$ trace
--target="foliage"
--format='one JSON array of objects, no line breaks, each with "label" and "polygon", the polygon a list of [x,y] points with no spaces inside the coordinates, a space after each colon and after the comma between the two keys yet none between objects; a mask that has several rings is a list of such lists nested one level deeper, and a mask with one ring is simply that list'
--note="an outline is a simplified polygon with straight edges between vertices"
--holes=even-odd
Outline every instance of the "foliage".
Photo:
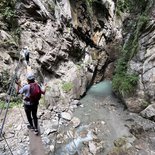
[{"label": "foliage", "polygon": [[[5,41],[1,41],[0,39],[0,46],[3,47],[13,46],[17,47],[17,44],[15,40],[13,39],[9,39]],[[18,39],[16,35],[16,39],[18,42],[19,39],[19,37]]]},{"label": "foliage", "polygon": [[10,102],[10,104],[9,108],[18,107],[16,106],[21,106],[22,105],[22,101],[20,100],[19,100],[15,102],[14,101]]},{"label": "foliage", "polygon": [[136,25],[135,30],[130,36],[127,42],[123,47],[121,52],[121,56],[117,63],[116,69],[115,71],[115,75],[114,75],[112,83],[114,91],[118,92],[123,96],[131,94],[134,90],[134,88],[138,80],[138,75],[137,75],[134,73],[129,74],[127,70],[128,68],[128,63],[135,55],[139,50],[139,42],[138,44],[139,37],[141,33],[145,27],[148,21],[148,17],[147,17],[144,12],[139,18]]},{"label": "foliage", "polygon": [[4,108],[5,106],[5,102],[4,101],[0,101],[0,109]]},{"label": "foliage", "polygon": [[137,1],[129,0],[118,0],[116,4],[116,15],[120,16],[122,12],[123,13],[125,12],[134,13],[138,13],[138,14],[143,12],[146,8],[147,7],[150,0],[135,0]]},{"label": "foliage", "polygon": [[122,96],[125,96],[132,93],[134,90],[135,85],[136,85],[138,80],[138,76],[135,74],[131,74],[125,73],[121,75],[120,74],[116,74],[113,79],[113,88],[114,90],[119,92]]},{"label": "foliage", "polygon": [[46,3],[47,4],[50,11],[53,12],[54,12],[55,6],[54,2],[50,1],[47,0]]},{"label": "foliage", "polygon": [[2,0],[4,1],[0,2],[0,13],[2,16],[4,22],[8,24],[7,25],[9,30],[15,27],[16,27],[17,22],[15,18],[16,16],[15,8],[16,0]]},{"label": "foliage", "polygon": [[[14,101],[10,102],[9,108],[17,107],[18,105],[22,105],[22,101],[20,100],[16,101],[17,102]],[[6,109],[7,107],[7,103],[3,101],[0,101],[0,109]]]},{"label": "foliage", "polygon": [[21,30],[20,27],[17,27],[17,28],[13,30],[11,34],[14,40],[14,45],[17,45],[18,41],[19,42]]},{"label": "foliage", "polygon": [[92,4],[95,0],[87,0],[85,1],[89,4]]},{"label": "foliage", "polygon": [[9,81],[10,76],[8,70],[3,70],[0,75],[0,89],[1,87],[2,91],[6,91],[8,89]]},{"label": "foliage", "polygon": [[63,91],[67,92],[71,91],[71,90],[73,87],[73,83],[69,82],[64,82],[66,83],[63,83],[62,87]]},{"label": "foliage", "polygon": [[16,47],[19,41],[20,35],[20,29],[18,25],[17,17],[15,9],[15,7],[17,0],[4,0],[0,2],[0,14],[1,20],[5,25],[6,26],[2,25],[0,28],[4,28],[5,26],[5,30],[9,31],[11,36],[12,36],[13,40],[8,40],[4,42],[2,42],[1,40],[0,45],[6,46],[10,46],[15,45]]},{"label": "foliage", "polygon": [[116,14],[119,15],[120,15],[120,12],[124,12],[129,10],[129,5],[128,1],[124,0],[118,0],[117,2],[116,9],[117,7],[117,11]]}]

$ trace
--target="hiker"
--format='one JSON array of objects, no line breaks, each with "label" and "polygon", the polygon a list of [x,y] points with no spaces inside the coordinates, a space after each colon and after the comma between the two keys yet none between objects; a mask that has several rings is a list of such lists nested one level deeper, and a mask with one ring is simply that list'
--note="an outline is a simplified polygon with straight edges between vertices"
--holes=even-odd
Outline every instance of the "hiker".
[{"label": "hiker", "polygon": [[[38,123],[37,112],[40,96],[41,98],[41,94],[45,94],[46,89],[46,85],[44,90],[41,90],[41,88],[35,81],[35,77],[33,73],[29,73],[27,76],[27,80],[28,84],[27,84],[22,87],[21,86],[21,81],[17,81],[16,84],[18,85],[17,90],[18,93],[20,94],[24,94],[24,108],[29,124],[28,126],[27,124],[28,129],[30,129],[34,130],[35,134],[37,135],[39,133],[38,130]],[[33,96],[31,95],[33,94]],[[32,92],[33,90],[33,93]]]},{"label": "hiker", "polygon": [[26,45],[21,51],[21,53],[20,53],[22,57],[23,60],[24,58],[24,63],[27,65],[25,66],[29,65],[29,52],[30,54],[28,47]]}]

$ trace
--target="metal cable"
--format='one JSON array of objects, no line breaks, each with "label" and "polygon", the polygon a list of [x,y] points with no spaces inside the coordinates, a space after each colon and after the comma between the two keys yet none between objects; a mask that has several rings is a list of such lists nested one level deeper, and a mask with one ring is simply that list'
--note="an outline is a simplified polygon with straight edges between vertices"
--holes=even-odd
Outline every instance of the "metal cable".
[{"label": "metal cable", "polygon": [[6,143],[9,150],[11,154],[12,155],[14,155],[6,139],[4,135],[3,136],[4,140]]},{"label": "metal cable", "polygon": [[[11,79],[11,80],[7,93],[7,95],[9,95],[10,98],[10,92],[12,88],[14,77],[14,75]],[[1,115],[5,105],[7,103],[8,97],[8,96],[7,96],[5,101],[1,110],[0,115]]]},{"label": "metal cable", "polygon": [[2,123],[0,130],[0,137],[2,135],[4,126],[6,119],[6,118],[8,111],[11,99],[11,97],[14,91],[14,87],[15,81],[17,77],[17,73],[20,66],[20,63],[21,57],[20,55],[18,62],[18,63],[15,69],[15,73],[11,80],[9,88],[7,92],[8,96],[7,95],[5,103],[7,104],[6,109]]},{"label": "metal cable", "polygon": [[0,130],[0,136],[2,134],[5,122],[6,118],[9,108],[11,97],[13,93],[13,90],[15,89],[11,89],[11,91],[9,95],[9,98],[7,100],[7,106],[6,110],[2,124]]}]

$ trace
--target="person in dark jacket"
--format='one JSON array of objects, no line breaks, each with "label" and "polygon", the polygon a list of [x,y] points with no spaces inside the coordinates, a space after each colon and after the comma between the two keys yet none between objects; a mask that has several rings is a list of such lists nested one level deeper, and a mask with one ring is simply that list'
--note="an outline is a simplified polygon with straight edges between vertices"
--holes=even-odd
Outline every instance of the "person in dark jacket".
[{"label": "person in dark jacket", "polygon": [[[38,108],[39,100],[35,101],[35,103],[31,103],[30,98],[29,100],[30,96],[30,85],[31,83],[35,83],[35,78],[34,74],[31,73],[27,75],[27,80],[28,84],[25,84],[22,88],[21,86],[21,82],[17,82],[18,87],[17,90],[19,94],[24,94],[24,108],[29,124],[27,127],[30,129],[34,130],[35,134],[38,134],[38,123],[37,112]],[[45,91],[47,90],[42,91],[41,89],[41,93],[44,94],[45,94]]]}]

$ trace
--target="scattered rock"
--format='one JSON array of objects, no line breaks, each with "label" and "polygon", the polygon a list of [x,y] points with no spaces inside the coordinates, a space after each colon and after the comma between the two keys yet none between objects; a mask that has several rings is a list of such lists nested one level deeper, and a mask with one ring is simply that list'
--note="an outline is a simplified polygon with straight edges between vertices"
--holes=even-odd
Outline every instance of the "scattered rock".
[{"label": "scattered rock", "polygon": [[76,117],[74,117],[71,119],[71,123],[72,123],[74,128],[78,127],[80,124],[80,119]]},{"label": "scattered rock", "polygon": [[44,134],[49,135],[52,133],[57,131],[57,129],[52,128],[54,129],[49,129],[49,128],[45,130]]},{"label": "scattered rock", "polygon": [[96,155],[97,149],[95,143],[92,141],[89,142],[89,147],[90,153],[93,153],[91,154]]},{"label": "scattered rock", "polygon": [[66,112],[62,112],[61,115],[62,118],[66,120],[70,121],[72,118],[71,114]]},{"label": "scattered rock", "polygon": [[50,150],[53,154],[54,150],[54,145],[50,145]]},{"label": "scattered rock", "polygon": [[45,145],[49,145],[50,143],[50,139],[47,137],[43,137],[42,140]]},{"label": "scattered rock", "polygon": [[0,100],[5,100],[6,96],[6,93],[1,93],[0,96]]},{"label": "scattered rock", "polygon": [[43,116],[42,114],[42,119],[50,119],[51,117],[51,111],[47,110],[45,110]]},{"label": "scattered rock", "polygon": [[[155,117],[155,103],[148,106],[146,109],[143,110],[143,111],[140,113],[142,117],[143,116],[144,118],[152,118]],[[155,118],[154,119],[155,119]],[[154,120],[155,121],[155,120]]]},{"label": "scattered rock", "polygon": [[75,100],[70,103],[72,105],[76,105],[77,106],[81,105],[80,101],[79,100]]}]

